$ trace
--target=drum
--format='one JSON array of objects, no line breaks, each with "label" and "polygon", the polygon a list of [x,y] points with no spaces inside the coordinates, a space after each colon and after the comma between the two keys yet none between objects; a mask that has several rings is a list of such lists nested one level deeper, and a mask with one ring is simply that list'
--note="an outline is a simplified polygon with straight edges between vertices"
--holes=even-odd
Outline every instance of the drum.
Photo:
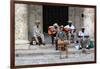
[{"label": "drum", "polygon": [[58,43],[58,47],[60,51],[65,51],[66,49],[65,43],[64,40],[60,40],[59,38]]},{"label": "drum", "polygon": [[64,40],[60,40],[59,38],[58,43],[58,45],[64,45]]}]

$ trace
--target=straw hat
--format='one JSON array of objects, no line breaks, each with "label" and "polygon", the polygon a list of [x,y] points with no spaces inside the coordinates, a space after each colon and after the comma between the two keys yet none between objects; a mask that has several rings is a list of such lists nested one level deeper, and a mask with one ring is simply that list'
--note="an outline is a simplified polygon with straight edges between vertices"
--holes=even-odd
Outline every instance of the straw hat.
[{"label": "straw hat", "polygon": [[58,23],[54,23],[53,26],[58,26]]},{"label": "straw hat", "polygon": [[68,23],[72,23],[71,19],[70,21],[69,19]]},{"label": "straw hat", "polygon": [[36,20],[35,23],[36,24],[40,24],[40,20]]}]

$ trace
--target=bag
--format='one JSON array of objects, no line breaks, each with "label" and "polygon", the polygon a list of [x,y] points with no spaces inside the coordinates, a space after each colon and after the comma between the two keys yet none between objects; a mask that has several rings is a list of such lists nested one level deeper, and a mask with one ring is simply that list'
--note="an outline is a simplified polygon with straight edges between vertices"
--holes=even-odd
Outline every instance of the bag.
[{"label": "bag", "polygon": [[90,41],[89,48],[94,48],[94,46],[93,41]]}]

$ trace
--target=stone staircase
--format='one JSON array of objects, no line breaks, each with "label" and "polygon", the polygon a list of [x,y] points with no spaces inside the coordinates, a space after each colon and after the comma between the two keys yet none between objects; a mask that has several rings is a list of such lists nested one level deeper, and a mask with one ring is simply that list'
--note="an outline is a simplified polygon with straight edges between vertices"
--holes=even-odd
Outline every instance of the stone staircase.
[{"label": "stone staircase", "polygon": [[[45,46],[41,45],[40,46],[38,45],[30,45],[28,49],[16,49],[15,52],[16,56],[24,56],[27,55],[25,56],[29,55],[31,56],[32,55],[38,56],[41,55],[56,55],[60,53],[60,51],[55,49],[55,46],[53,46],[50,44],[46,44]],[[76,49],[73,45],[73,44],[69,46],[68,49],[68,53],[70,54],[81,53],[81,50]],[[93,52],[94,50],[95,49],[92,49],[88,50],[88,52]]]}]

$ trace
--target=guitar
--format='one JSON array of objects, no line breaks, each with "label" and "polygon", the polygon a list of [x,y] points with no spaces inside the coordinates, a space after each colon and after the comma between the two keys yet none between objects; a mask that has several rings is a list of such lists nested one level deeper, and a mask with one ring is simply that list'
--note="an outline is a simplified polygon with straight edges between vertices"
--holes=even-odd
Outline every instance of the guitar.
[{"label": "guitar", "polygon": [[51,29],[49,26],[48,31],[48,33],[50,36],[56,34],[56,30],[55,29],[51,27]]}]

